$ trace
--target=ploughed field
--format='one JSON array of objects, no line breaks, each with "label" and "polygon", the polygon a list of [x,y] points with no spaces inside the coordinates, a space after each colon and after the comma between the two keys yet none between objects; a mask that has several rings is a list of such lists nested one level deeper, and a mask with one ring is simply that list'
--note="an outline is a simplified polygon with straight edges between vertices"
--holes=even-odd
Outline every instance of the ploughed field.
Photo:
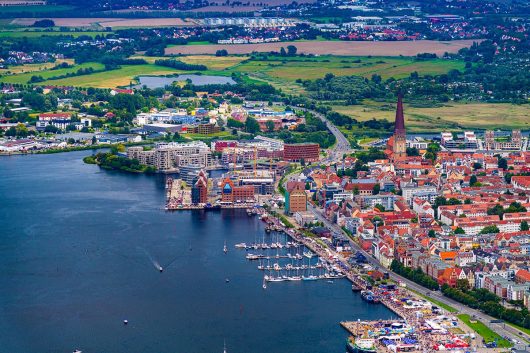
[{"label": "ploughed field", "polygon": [[421,40],[417,41],[384,41],[380,42],[366,41],[308,41],[286,42],[251,44],[244,44],[222,45],[218,44],[189,46],[185,45],[166,48],[166,54],[215,54],[217,50],[225,49],[231,54],[248,54],[254,52],[261,52],[280,51],[281,47],[285,47],[289,45],[295,45],[298,49],[298,53],[325,55],[392,56],[414,56],[420,53],[435,53],[440,56],[447,52],[453,53],[465,47],[471,46],[474,41],[470,40],[440,41]]},{"label": "ploughed field", "polygon": [[[54,21],[55,25],[59,27],[109,27],[113,28],[144,27],[194,26],[196,23],[179,18],[147,18],[143,19],[127,18],[53,18],[49,18]],[[9,24],[16,26],[32,26],[40,18],[16,18]]]}]

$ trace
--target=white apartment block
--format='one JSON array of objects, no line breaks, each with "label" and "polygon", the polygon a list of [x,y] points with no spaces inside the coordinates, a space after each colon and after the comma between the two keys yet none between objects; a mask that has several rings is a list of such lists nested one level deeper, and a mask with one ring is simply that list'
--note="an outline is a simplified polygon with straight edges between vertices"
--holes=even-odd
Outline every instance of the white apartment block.
[{"label": "white apartment block", "polygon": [[169,170],[178,168],[179,166],[190,165],[194,165],[204,167],[208,167],[212,165],[212,155],[210,150],[206,144],[202,142],[192,142],[188,143],[163,143],[159,144],[153,149],[145,152],[142,147],[130,147],[127,151],[127,158],[136,159],[142,164],[154,166],[159,170]]}]

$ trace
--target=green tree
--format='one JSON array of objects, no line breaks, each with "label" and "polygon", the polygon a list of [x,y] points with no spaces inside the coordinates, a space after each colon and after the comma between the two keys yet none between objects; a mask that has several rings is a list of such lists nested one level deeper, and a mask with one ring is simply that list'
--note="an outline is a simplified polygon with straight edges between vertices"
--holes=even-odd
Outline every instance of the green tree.
[{"label": "green tree", "polygon": [[503,206],[499,204],[496,204],[496,205],[488,209],[487,210],[487,214],[490,215],[497,215],[501,218],[504,213],[505,212]]},{"label": "green tree", "polygon": [[466,279],[458,279],[456,283],[456,287],[461,290],[465,290],[469,289],[470,285],[469,286],[469,281]]},{"label": "green tree", "polygon": [[456,234],[466,234],[464,230],[460,227],[457,227],[454,232]]},{"label": "green tree", "polygon": [[373,194],[375,195],[379,194],[380,190],[380,184],[376,183],[373,188]]},{"label": "green tree", "polygon": [[480,234],[494,234],[499,233],[499,230],[497,226],[495,225],[490,225],[485,227],[480,231],[479,235]]},{"label": "green tree", "polygon": [[5,135],[6,136],[11,137],[15,137],[17,133],[16,127],[12,126],[10,128],[6,130]]},{"label": "green tree", "polygon": [[227,122],[227,126],[233,128],[242,128],[246,125],[245,124],[237,120],[230,118],[228,118]]},{"label": "green tree", "polygon": [[386,211],[385,210],[385,207],[384,206],[380,204],[377,204],[373,207],[375,208],[382,212]]},{"label": "green tree", "polygon": [[469,186],[475,186],[478,181],[477,177],[476,175],[472,175],[470,178],[469,184],[471,185]]},{"label": "green tree", "polygon": [[271,120],[267,120],[266,123],[266,127],[268,132],[273,132],[275,127],[275,125],[273,121]]},{"label": "green tree", "polygon": [[248,117],[245,122],[245,128],[246,132],[251,133],[256,133],[260,131],[260,127],[259,124],[256,119],[252,118],[253,117]]},{"label": "green tree", "polygon": [[407,156],[419,156],[419,150],[417,148],[413,147],[408,147],[407,146],[406,151]]},{"label": "green tree", "polygon": [[521,231],[529,231],[530,229],[530,228],[527,221],[525,220],[524,219],[521,223],[520,228]]},{"label": "green tree", "polygon": [[296,56],[297,51],[297,47],[293,45],[289,45],[288,47],[287,45],[287,55],[290,56]]},{"label": "green tree", "polygon": [[506,159],[501,157],[498,160],[498,168],[505,170],[508,169],[508,163]]}]

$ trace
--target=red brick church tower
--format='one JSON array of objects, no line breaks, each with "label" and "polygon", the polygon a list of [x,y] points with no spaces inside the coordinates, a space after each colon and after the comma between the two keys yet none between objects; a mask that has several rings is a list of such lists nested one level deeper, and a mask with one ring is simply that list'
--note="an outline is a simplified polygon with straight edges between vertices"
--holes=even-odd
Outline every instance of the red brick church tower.
[{"label": "red brick church tower", "polygon": [[395,124],[394,133],[392,137],[392,155],[393,159],[402,159],[406,157],[406,133],[404,117],[403,108],[402,98],[402,94],[399,92],[395,120]]}]

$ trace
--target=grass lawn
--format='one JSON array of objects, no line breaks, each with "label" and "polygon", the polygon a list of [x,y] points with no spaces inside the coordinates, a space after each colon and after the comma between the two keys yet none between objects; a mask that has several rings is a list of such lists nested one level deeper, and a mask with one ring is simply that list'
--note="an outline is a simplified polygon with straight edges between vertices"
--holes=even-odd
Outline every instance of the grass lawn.
[{"label": "grass lawn", "polygon": [[98,35],[104,36],[113,32],[99,31],[81,31],[77,32],[73,31],[47,31],[19,30],[17,31],[0,31],[0,38],[37,38],[47,36],[71,36],[75,38],[82,36],[87,36],[94,37]]},{"label": "grass lawn", "polygon": [[[447,103],[438,107],[416,107],[405,104],[405,118],[408,131],[434,131],[472,129],[504,129],[511,128],[530,129],[530,105],[518,105],[503,103]],[[365,100],[362,104],[353,106],[334,105],[333,110],[348,115],[359,121],[366,121],[373,118],[393,121],[395,114],[395,105]]]},{"label": "grass lawn", "polygon": [[491,342],[497,340],[498,347],[503,348],[507,348],[512,346],[511,342],[510,342],[499,335],[489,328],[483,323],[479,321],[472,323],[471,318],[468,314],[461,314],[457,315],[459,319],[472,329],[479,335],[487,342]]},{"label": "grass lawn", "polygon": [[227,131],[221,131],[216,133],[204,135],[204,134],[187,133],[182,135],[184,137],[188,139],[194,140],[209,139],[216,138],[220,138],[232,136],[230,132],[231,131],[225,130]]},{"label": "grass lawn", "polygon": [[[33,75],[41,76],[45,79],[52,77],[74,72],[81,68],[87,68],[91,67],[95,70],[100,70],[104,68],[104,65],[99,63],[85,63],[83,64],[73,66],[75,67],[53,70],[45,70],[37,72],[32,72],[24,73],[13,75],[8,75],[0,77],[0,82],[27,84]],[[51,80],[46,82],[46,84],[57,84],[57,82],[64,80]],[[72,79],[86,77],[89,75],[86,76],[73,77],[69,79]]]}]

